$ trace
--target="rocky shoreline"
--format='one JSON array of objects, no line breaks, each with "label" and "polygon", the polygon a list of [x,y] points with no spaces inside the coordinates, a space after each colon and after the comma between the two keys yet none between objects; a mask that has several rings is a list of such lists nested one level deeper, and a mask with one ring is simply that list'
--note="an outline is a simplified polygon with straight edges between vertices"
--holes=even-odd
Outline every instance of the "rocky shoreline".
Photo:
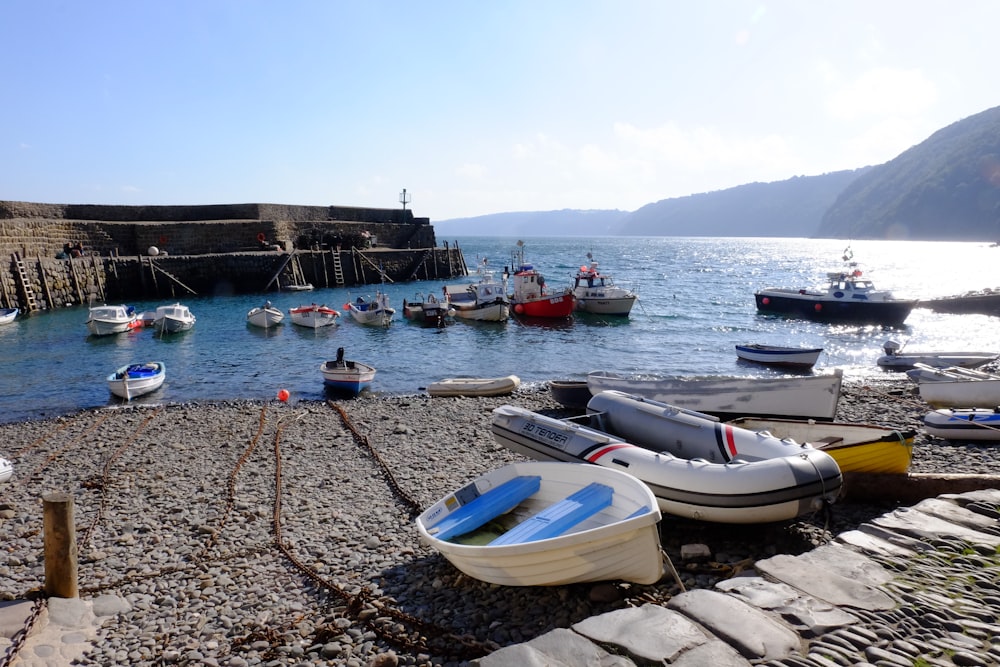
[{"label": "rocky shoreline", "polygon": [[[25,599],[44,584],[41,495],[50,491],[68,491],[75,499],[81,597],[118,596],[125,611],[107,618],[80,664],[103,665],[203,664],[207,665],[408,664],[455,665],[611,610],[670,600],[681,588],[671,575],[651,587],[613,583],[545,588],[502,588],[469,579],[418,540],[413,521],[414,514],[463,482],[519,456],[494,443],[489,431],[492,409],[507,402],[558,417],[568,415],[543,388],[495,398],[431,398],[427,396],[373,396],[345,402],[243,402],[92,410],[48,420],[0,425],[1,453],[16,463],[15,477],[0,488],[0,600]],[[709,587],[775,554],[799,554],[892,509],[896,503],[835,504],[831,512],[780,525],[752,526],[712,525],[665,517],[661,525],[662,542],[686,590]],[[837,419],[916,429],[927,410],[906,380],[844,386]],[[949,444],[917,435],[911,472],[985,473],[995,471],[999,454],[990,446]],[[707,545],[711,557],[685,563],[680,548],[694,543]]]}]

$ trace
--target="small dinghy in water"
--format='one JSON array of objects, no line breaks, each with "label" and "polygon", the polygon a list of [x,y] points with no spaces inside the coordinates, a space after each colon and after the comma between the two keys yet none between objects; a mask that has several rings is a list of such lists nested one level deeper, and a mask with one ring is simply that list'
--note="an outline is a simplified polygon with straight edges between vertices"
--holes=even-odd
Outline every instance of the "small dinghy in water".
[{"label": "small dinghy in water", "polygon": [[691,519],[723,523],[761,523],[790,520],[834,502],[842,487],[842,474],[835,460],[819,449],[725,424],[707,415],[615,391],[605,391],[593,396],[587,407],[592,427],[548,417],[515,406],[503,405],[493,410],[492,431],[497,442],[534,459],[593,463],[630,473],[650,486],[663,512]]}]

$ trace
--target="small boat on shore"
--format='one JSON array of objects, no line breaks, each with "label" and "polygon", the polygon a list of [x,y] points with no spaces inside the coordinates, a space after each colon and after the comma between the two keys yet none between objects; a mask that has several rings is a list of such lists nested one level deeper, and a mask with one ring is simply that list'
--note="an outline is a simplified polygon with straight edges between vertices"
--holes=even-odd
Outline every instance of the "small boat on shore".
[{"label": "small boat on shore", "polygon": [[283,312],[272,305],[270,301],[266,301],[262,306],[250,310],[247,314],[247,323],[254,326],[267,329],[275,327],[282,323],[284,316]]},{"label": "small boat on shore", "polygon": [[158,306],[154,312],[153,325],[156,331],[162,334],[175,333],[191,330],[196,322],[196,318],[188,307],[179,303]]},{"label": "small boat on shore", "polygon": [[319,305],[313,304],[289,309],[289,314],[292,324],[299,326],[316,329],[335,324],[339,316],[339,312],[324,305]]},{"label": "small boat on shore", "polygon": [[154,391],[162,385],[165,379],[165,363],[157,361],[138,364],[133,364],[120,367],[114,372],[107,376],[106,382],[111,393],[127,401]]},{"label": "small boat on shore", "polygon": [[628,473],[592,465],[533,461],[512,463],[490,471],[440,499],[419,515],[415,521],[422,541],[437,550],[459,570],[480,581],[507,586],[550,586],[589,582],[618,580],[651,585],[664,575],[657,524],[662,518],[650,488]]},{"label": "small boat on shore", "polygon": [[369,365],[356,361],[344,359],[344,348],[340,347],[337,351],[337,356],[335,360],[323,362],[320,367],[326,389],[338,393],[342,393],[356,396],[371,385],[376,373],[376,369]]},{"label": "small boat on shore", "polygon": [[786,347],[762,344],[735,345],[737,357],[741,359],[767,365],[771,365],[806,369],[814,366],[824,348],[808,348]]},{"label": "small boat on shore", "polygon": [[913,439],[917,435],[915,430],[898,430],[871,424],[863,424],[806,420],[771,419],[746,417],[730,420],[726,423],[755,432],[765,432],[782,439],[789,439],[801,444],[808,444],[829,454],[838,464],[842,472],[861,472],[902,474],[908,471],[912,458]]},{"label": "small boat on shore", "polygon": [[606,390],[614,390],[722,418],[733,418],[745,416],[804,418],[832,421],[835,416],[842,386],[843,370],[838,368],[831,374],[793,376],[770,378],[703,378],[624,376],[602,371],[591,372],[587,378],[589,389],[594,395]]},{"label": "small boat on shore", "polygon": [[11,324],[9,323],[13,322],[19,313],[19,309],[15,307],[16,308],[6,308],[0,309],[0,325]]},{"label": "small boat on shore", "polygon": [[490,378],[456,378],[444,379],[427,385],[427,392],[432,396],[438,397],[459,396],[493,396],[508,395],[515,391],[520,384],[520,378],[514,374],[502,377]]},{"label": "small boat on shore", "polygon": [[13,463],[6,458],[0,457],[0,483],[7,482],[12,478],[14,471]]},{"label": "small boat on shore", "polygon": [[1000,352],[934,352],[930,351],[922,352],[903,352],[903,346],[896,341],[890,340],[884,343],[883,348],[884,354],[877,359],[877,365],[886,369],[903,371],[915,368],[918,364],[939,368],[949,367],[970,368],[978,368],[996,360],[1000,356]]},{"label": "small boat on shore", "polygon": [[924,430],[930,435],[947,440],[962,441],[1000,441],[1000,407],[990,409],[971,408],[967,409],[940,409],[930,412],[923,418]]},{"label": "small boat on shore", "polygon": [[89,308],[86,325],[90,334],[94,336],[103,336],[119,334],[142,326],[133,306],[123,305],[102,305]]},{"label": "small boat on shore", "polygon": [[984,408],[991,409],[1000,405],[1000,376],[971,369],[956,368],[950,369],[935,369],[928,367],[918,368],[907,371],[907,376],[916,381],[920,397],[933,408]]},{"label": "small boat on shore", "polygon": [[535,460],[592,463],[635,475],[651,488],[662,512],[691,519],[722,523],[763,523],[789,520],[816,511],[837,499],[842,485],[842,473],[832,456],[815,448],[722,423],[710,416],[615,391],[604,391],[590,399],[586,424],[554,418],[507,404],[494,409],[491,429],[497,443]]},{"label": "small boat on shore", "polygon": [[570,409],[582,410],[586,408],[587,404],[592,396],[586,379],[577,380],[561,379],[557,379],[548,381],[547,385],[554,400],[564,407]]}]

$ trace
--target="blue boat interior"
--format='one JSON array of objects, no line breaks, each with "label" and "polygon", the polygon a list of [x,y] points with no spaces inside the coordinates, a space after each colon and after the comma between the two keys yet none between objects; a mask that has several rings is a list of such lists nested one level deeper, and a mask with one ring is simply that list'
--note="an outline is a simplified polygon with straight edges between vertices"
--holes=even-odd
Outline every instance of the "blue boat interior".
[{"label": "blue boat interior", "polygon": [[568,497],[547,507],[540,512],[526,519],[505,533],[490,542],[490,546],[518,544],[546,539],[558,536],[612,504],[613,488],[599,483],[592,483]]}]

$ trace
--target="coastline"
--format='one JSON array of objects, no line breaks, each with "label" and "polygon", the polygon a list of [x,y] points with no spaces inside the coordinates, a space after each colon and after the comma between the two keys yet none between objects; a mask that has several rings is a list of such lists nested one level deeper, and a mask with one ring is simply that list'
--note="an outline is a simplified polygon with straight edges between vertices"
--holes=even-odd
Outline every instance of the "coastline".
[{"label": "coastline", "polygon": [[[3,455],[15,461],[15,477],[0,488],[0,533],[9,556],[0,566],[0,600],[22,599],[44,583],[41,494],[65,490],[75,497],[81,598],[117,595],[128,610],[105,618],[93,647],[81,659],[81,664],[153,664],[159,661],[196,661],[208,664],[294,664],[319,659],[362,665],[383,653],[403,664],[454,664],[614,609],[667,600],[680,590],[670,576],[651,586],[604,584],[525,589],[496,587],[466,577],[418,539],[411,515],[474,476],[520,457],[495,443],[489,431],[492,408],[508,403],[557,416],[568,416],[543,388],[492,398],[432,398],[425,395],[373,396],[337,403],[347,417],[325,402],[246,401],[96,409],[45,420],[0,425]],[[687,589],[707,588],[773,554],[799,554],[894,507],[895,503],[835,504],[829,517],[816,516],[781,525],[743,526],[700,524],[664,516],[661,531],[664,546]],[[844,386],[837,421],[870,422],[917,430],[926,408],[906,379]],[[942,444],[920,433],[915,440],[912,472],[982,473],[1000,457],[991,447]],[[682,545],[705,543],[713,555],[707,562],[684,563],[680,556]],[[419,619],[430,627],[414,627],[409,620]]]}]

